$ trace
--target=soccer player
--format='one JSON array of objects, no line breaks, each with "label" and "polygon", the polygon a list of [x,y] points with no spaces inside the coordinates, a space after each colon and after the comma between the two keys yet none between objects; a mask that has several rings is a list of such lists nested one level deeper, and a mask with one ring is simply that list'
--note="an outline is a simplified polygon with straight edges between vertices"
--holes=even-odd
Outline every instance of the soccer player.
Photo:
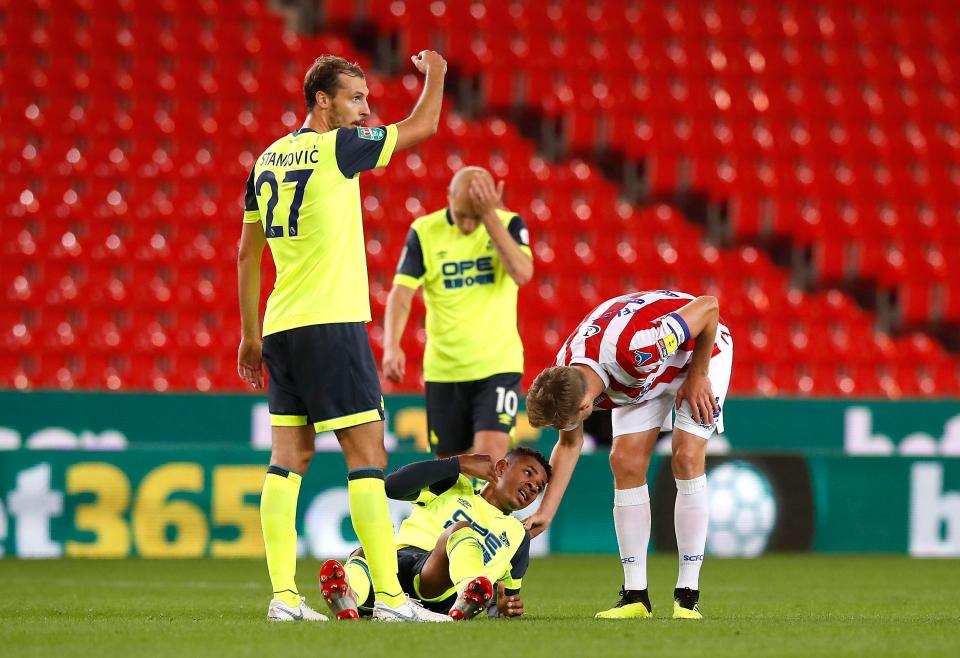
[{"label": "soccer player", "polygon": [[[386,478],[386,489],[389,497],[414,502],[412,514],[400,527],[397,540],[400,581],[407,593],[421,601],[426,608],[458,620],[472,618],[485,609],[494,598],[494,583],[498,583],[497,610],[501,616],[515,617],[524,614],[520,596],[521,580],[528,566],[530,537],[519,520],[510,514],[530,505],[550,480],[551,468],[544,456],[530,448],[518,447],[509,451],[503,459],[495,461],[489,455],[469,454],[433,461],[418,462],[402,468]],[[357,601],[370,605],[370,579],[362,551],[356,551],[343,567],[336,559],[325,562],[320,571],[320,589],[338,619],[357,618]],[[470,477],[489,482],[479,494],[474,491]]]},{"label": "soccer player", "polygon": [[430,445],[439,458],[472,452],[491,455],[496,461],[507,452],[515,424],[523,362],[523,349],[517,328],[517,289],[529,281],[534,272],[527,228],[518,214],[500,208],[504,182],[495,185],[491,174],[479,167],[467,167],[456,172],[449,185],[448,207],[416,219],[410,228],[387,303],[382,367],[386,378],[399,383],[405,376],[405,356],[400,344],[415,292],[422,284],[424,288],[427,340],[423,366]]},{"label": "soccer player", "polygon": [[[241,331],[237,370],[243,380],[261,389],[265,363],[270,381],[268,400],[272,426],[272,451],[261,499],[261,518],[268,569],[275,594],[268,607],[268,619],[280,621],[317,621],[326,619],[306,605],[295,584],[296,546],[295,516],[300,483],[314,453],[315,433],[335,431],[349,470],[348,485],[352,522],[368,557],[376,591],[375,616],[419,621],[418,607],[410,605],[398,582],[392,529],[383,482],[385,455],[382,399],[376,368],[365,329],[370,315],[358,174],[388,164],[394,152],[411,147],[436,133],[439,120],[447,62],[437,53],[425,50],[411,59],[425,78],[424,90],[409,117],[385,128],[363,126],[370,112],[364,71],[341,58],[327,55],[318,58],[306,73],[304,87],[307,115],[302,128],[277,140],[260,155],[248,178],[238,264]],[[266,308],[261,341],[258,313],[261,256],[264,246],[269,244],[278,274]]]},{"label": "soccer player", "polygon": [[613,446],[609,457],[615,483],[613,515],[625,580],[620,599],[614,608],[597,613],[597,618],[647,618],[652,612],[647,589],[646,557],[652,523],[646,476],[650,458],[661,428],[668,429],[675,409],[672,437],[672,468],[677,488],[675,526],[679,555],[679,576],[674,590],[674,619],[700,619],[699,582],[708,525],[708,497],[705,463],[706,442],[722,423],[721,412],[732,368],[733,343],[729,330],[720,322],[717,298],[662,290],[627,294],[607,301],[589,313],[559,351],[555,366],[542,371],[528,391],[527,409],[533,427],[551,426],[561,431],[550,461],[555,475],[538,511],[525,522],[535,537],[550,524],[578,460],[583,441],[582,422],[594,408],[612,409]]}]

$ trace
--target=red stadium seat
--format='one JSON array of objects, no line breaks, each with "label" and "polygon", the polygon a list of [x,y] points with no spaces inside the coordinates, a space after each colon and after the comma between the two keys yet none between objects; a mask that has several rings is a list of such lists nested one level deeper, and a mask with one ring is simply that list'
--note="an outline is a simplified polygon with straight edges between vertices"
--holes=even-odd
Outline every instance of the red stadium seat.
[{"label": "red stadium seat", "polygon": [[[557,138],[559,151],[597,159],[604,172],[619,172],[618,157],[635,164],[639,185],[621,188],[587,160],[546,160],[509,120],[444,114],[445,139],[432,139],[361,181],[374,324],[380,324],[393,270],[412,216],[443,206],[448,178],[465,163],[486,166],[507,183],[507,205],[523,215],[532,236],[538,278],[521,290],[521,326],[530,365],[546,364],[591,304],[630,288],[674,287],[720,295],[725,321],[734,329],[744,366],[735,369],[733,391],[771,395],[952,395],[958,391],[956,357],[915,341],[906,346],[872,330],[877,318],[837,290],[802,294],[790,285],[849,287],[865,298],[893,298],[899,328],[952,332],[960,325],[960,283],[955,245],[960,243],[960,121],[944,72],[958,65],[947,12],[896,2],[895,19],[862,0],[852,10],[831,0],[821,7],[658,5],[621,2],[553,4],[549,12],[525,3],[429,3],[377,0],[360,5],[325,3],[329,26],[367,25],[407,47],[418,43],[439,47],[466,83],[475,80],[483,108],[526,118],[521,124]],[[166,0],[132,10],[128,2],[70,3],[54,12],[47,3],[5,3],[3,84],[5,177],[0,177],[0,202],[12,227],[2,251],[2,385],[160,390],[235,390],[241,385],[235,374],[236,266],[243,180],[265,143],[299,123],[301,73],[317,52],[332,52],[370,64],[342,34],[296,35],[260,0],[233,3]],[[384,76],[368,72],[375,120],[391,123],[405,115],[420,90],[416,75]],[[401,391],[420,387],[423,308],[417,301],[404,343],[411,366]],[[646,200],[678,200],[712,208],[706,229],[669,203],[633,205],[617,198],[638,193]],[[922,350],[916,373],[899,361],[898,350]],[[794,262],[793,277],[766,257],[764,248]],[[782,39],[785,15],[799,27],[790,39]],[[705,234],[733,248],[706,245]]]}]

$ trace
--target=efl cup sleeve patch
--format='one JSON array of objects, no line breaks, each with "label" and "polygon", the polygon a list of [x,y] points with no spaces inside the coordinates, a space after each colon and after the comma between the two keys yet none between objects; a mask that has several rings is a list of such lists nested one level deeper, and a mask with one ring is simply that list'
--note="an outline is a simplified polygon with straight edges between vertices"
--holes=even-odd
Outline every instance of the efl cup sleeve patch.
[{"label": "efl cup sleeve patch", "polygon": [[376,127],[359,127],[354,129],[342,128],[337,130],[335,149],[336,164],[345,178],[352,178],[361,172],[373,169],[387,164],[383,162],[391,152],[396,140],[388,139],[388,132],[386,128]]},{"label": "efl cup sleeve patch", "polygon": [[382,141],[386,136],[386,132],[383,128],[375,127],[357,127],[357,135],[362,139],[373,141]]}]

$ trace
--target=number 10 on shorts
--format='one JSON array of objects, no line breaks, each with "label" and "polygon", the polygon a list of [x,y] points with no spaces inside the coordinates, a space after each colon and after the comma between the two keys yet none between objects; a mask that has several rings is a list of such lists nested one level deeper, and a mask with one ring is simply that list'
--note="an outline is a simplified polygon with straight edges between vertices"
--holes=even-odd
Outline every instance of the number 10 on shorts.
[{"label": "number 10 on shorts", "polygon": [[496,387],[497,398],[496,413],[505,413],[512,417],[516,416],[518,409],[518,396],[516,391],[512,390],[508,390],[504,387]]}]

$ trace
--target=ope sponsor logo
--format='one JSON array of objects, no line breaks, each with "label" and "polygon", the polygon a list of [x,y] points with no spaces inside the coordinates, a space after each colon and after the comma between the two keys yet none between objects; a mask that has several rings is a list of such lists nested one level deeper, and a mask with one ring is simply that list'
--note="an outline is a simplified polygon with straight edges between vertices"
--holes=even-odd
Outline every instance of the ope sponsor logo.
[{"label": "ope sponsor logo", "polygon": [[449,289],[475,285],[485,285],[494,283],[494,267],[492,257],[483,257],[475,260],[453,261],[446,262],[441,265],[441,271],[444,278],[444,287]]}]

